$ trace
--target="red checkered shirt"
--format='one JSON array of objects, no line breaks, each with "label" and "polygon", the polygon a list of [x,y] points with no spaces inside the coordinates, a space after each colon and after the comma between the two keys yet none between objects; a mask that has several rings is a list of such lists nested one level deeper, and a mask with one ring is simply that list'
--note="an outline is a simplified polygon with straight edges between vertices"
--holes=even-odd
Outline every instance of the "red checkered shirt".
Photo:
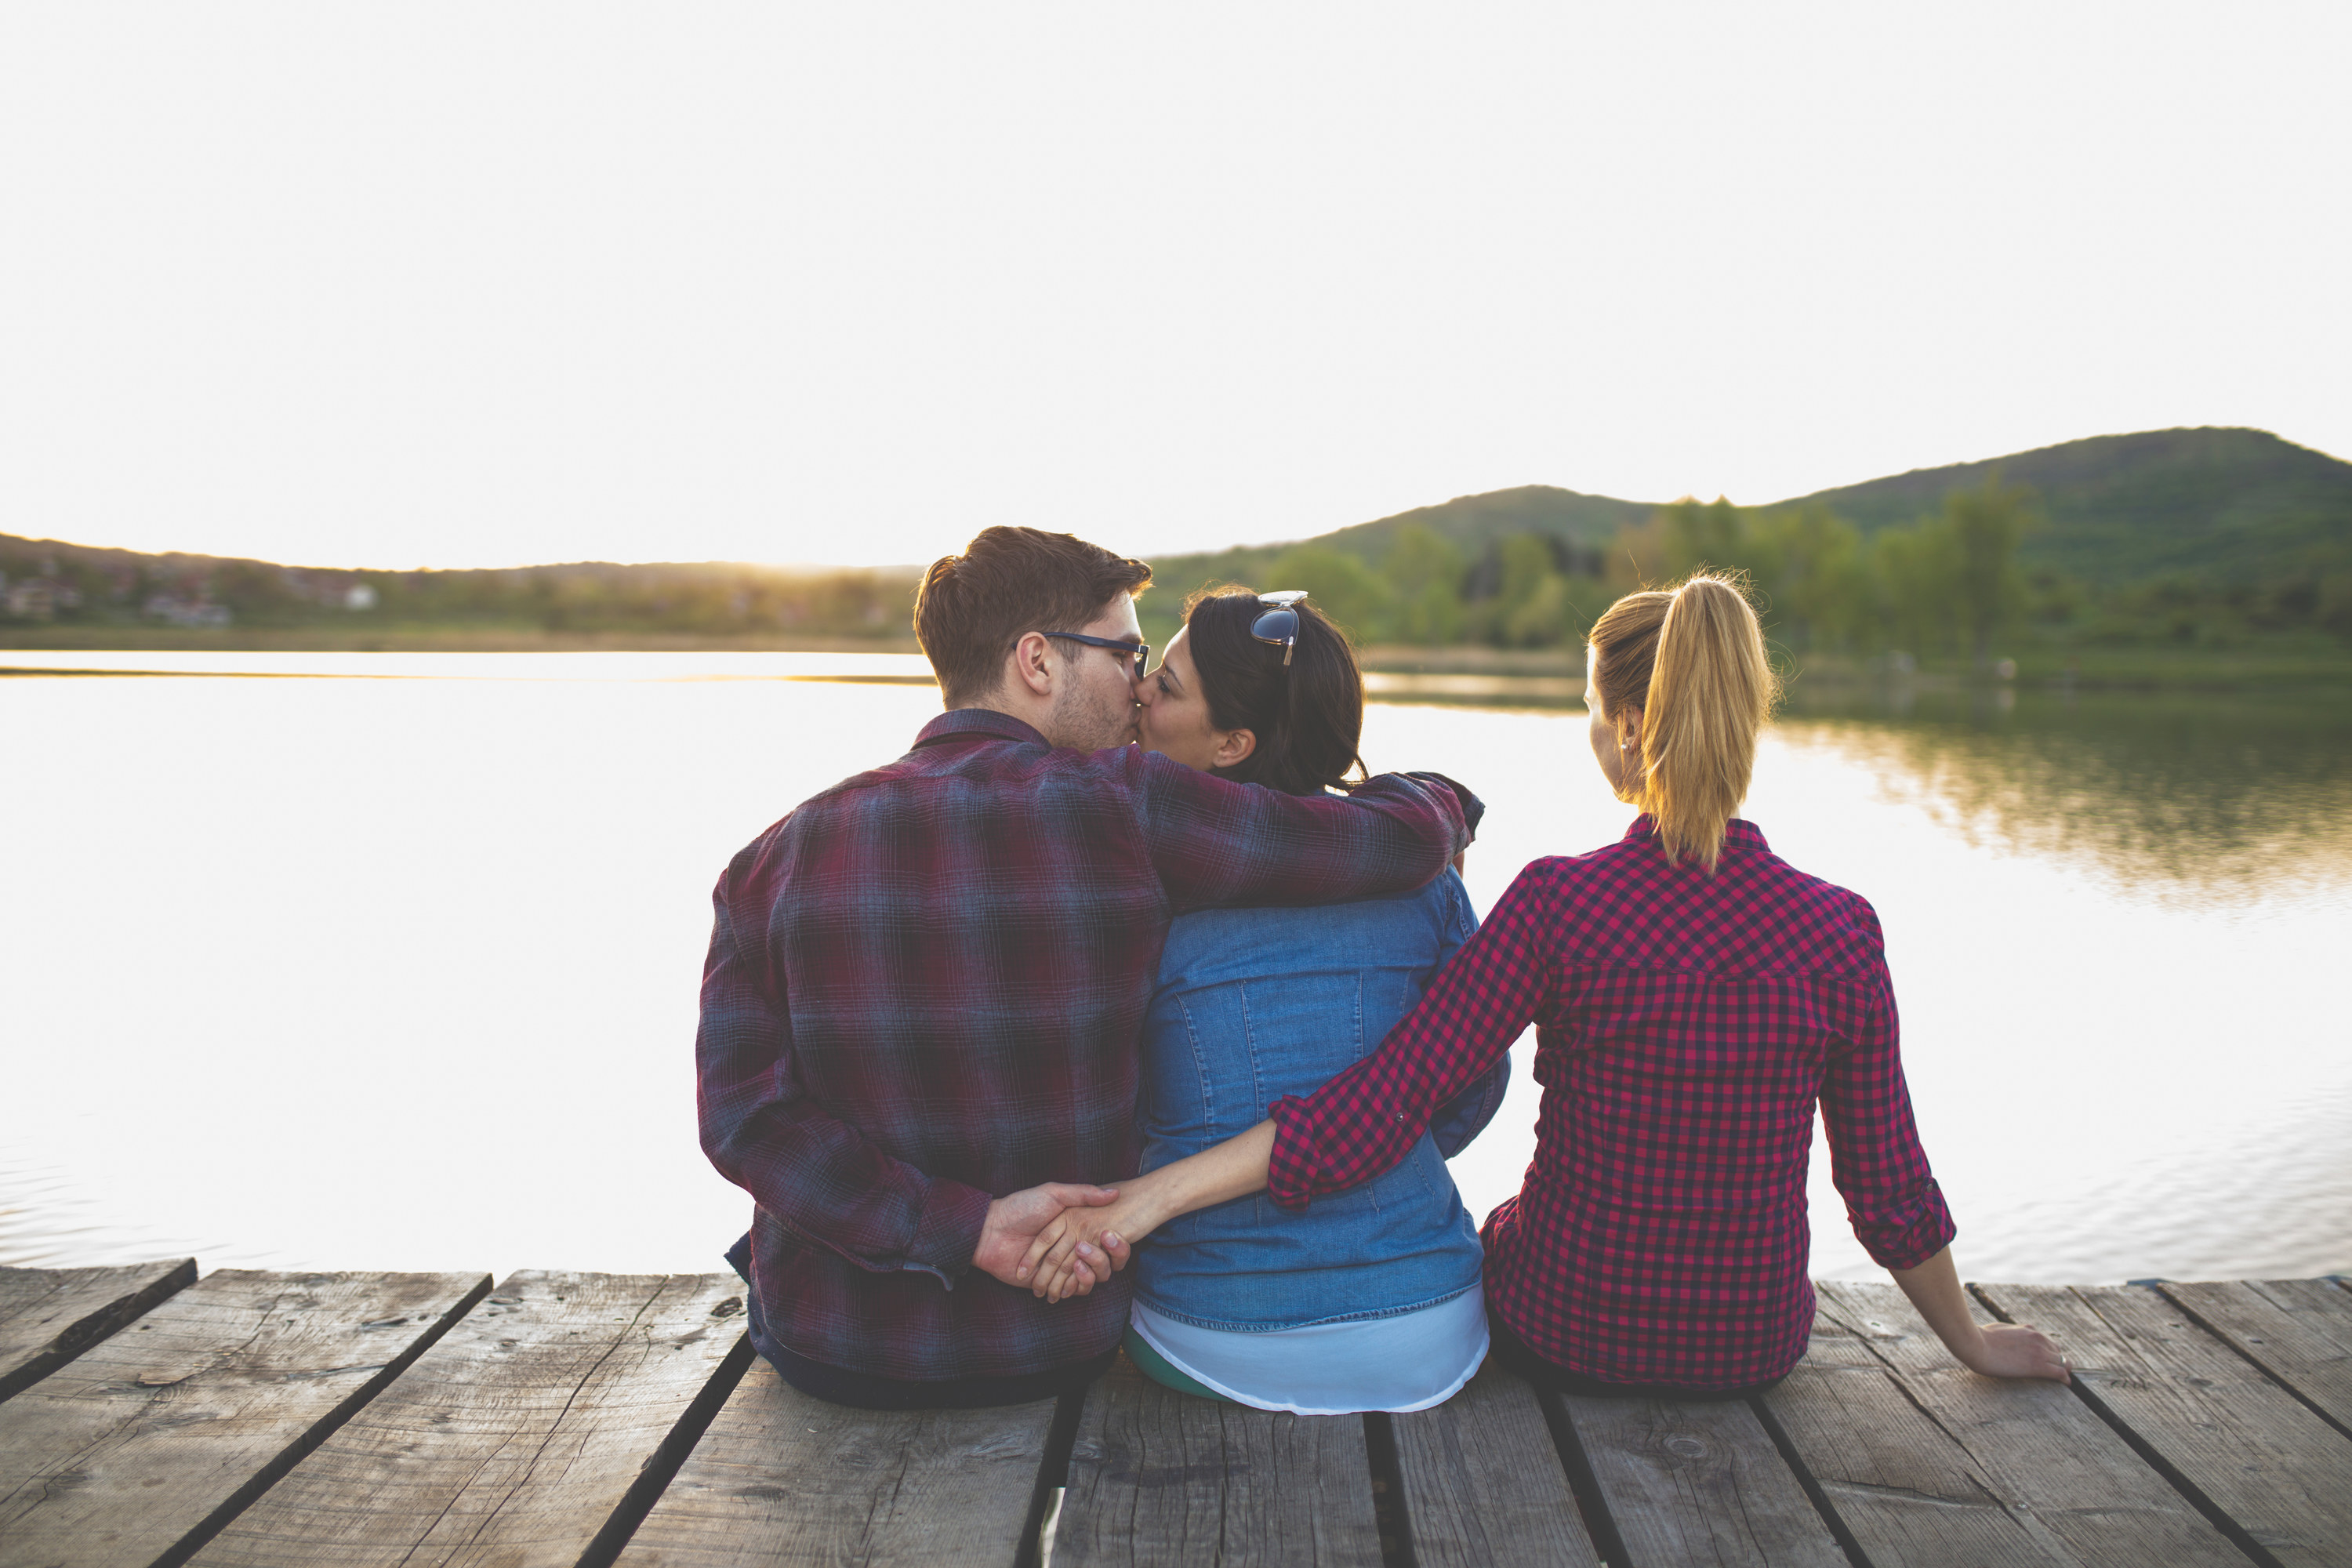
[{"label": "red checkered shirt", "polygon": [[1270,1194],[1285,1208],[1363,1183],[1397,1164],[1437,1109],[1498,1058],[1531,1020],[1538,1028],[1534,1074],[1543,1087],[1536,1153],[1518,1195],[1496,1207],[1483,1228],[1488,1304],[1532,1349],[1563,1368],[1605,1382],[1727,1389],[1780,1376],[1802,1357],[1813,1317],[1805,1180],[1817,1097],[1832,1146],[1833,1176],[1859,1239],[1882,1266],[1913,1268],[1949,1244],[1955,1227],[1918,1141],[1899,1056],[1897,1017],[1875,913],[1864,898],[1790,868],[1748,822],[1732,822],[1717,871],[1668,863],[1645,816],[1620,842],[1591,854],[1531,862],[1382,1047],[1307,1099],[1278,1100]]},{"label": "red checkered shirt", "polygon": [[1219,779],[1130,745],[1090,753],[1050,748],[1027,723],[992,711],[963,709],[930,721],[908,755],[813,796],[737,855],[718,884],[697,1044],[699,1131],[712,1163],[755,1199],[751,1268],[767,1336],[800,1356],[854,1373],[923,1381],[1043,1373],[1108,1351],[1124,1331],[1133,1276],[1124,1271],[1086,1298],[1050,1307],[969,1267],[990,1198],[1047,1181],[1112,1182],[1137,1173],[1139,1037],[1171,918],[1202,907],[1333,901],[1422,886],[1466,844],[1480,807],[1439,774],[1381,774],[1347,797],[1299,797]]}]

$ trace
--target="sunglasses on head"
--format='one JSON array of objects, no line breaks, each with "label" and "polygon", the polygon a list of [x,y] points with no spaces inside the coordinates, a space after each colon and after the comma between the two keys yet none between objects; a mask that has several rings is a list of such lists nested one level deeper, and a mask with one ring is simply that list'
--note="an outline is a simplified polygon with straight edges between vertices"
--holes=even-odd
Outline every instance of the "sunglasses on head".
[{"label": "sunglasses on head", "polygon": [[1253,623],[1251,635],[1259,641],[1284,648],[1284,667],[1290,665],[1301,618],[1300,613],[1296,606],[1308,596],[1308,591],[1279,591],[1255,595],[1265,608]]},{"label": "sunglasses on head", "polygon": [[1072,641],[1086,646],[1108,648],[1133,654],[1133,678],[1139,681],[1144,679],[1150,647],[1149,643],[1122,639],[1108,639],[1083,634],[1062,632],[1043,633],[1046,637]]}]

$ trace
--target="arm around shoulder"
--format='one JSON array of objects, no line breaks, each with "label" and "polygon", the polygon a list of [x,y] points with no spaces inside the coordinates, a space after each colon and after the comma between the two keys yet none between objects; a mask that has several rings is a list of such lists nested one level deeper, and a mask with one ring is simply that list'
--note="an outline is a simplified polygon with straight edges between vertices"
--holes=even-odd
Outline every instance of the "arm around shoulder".
[{"label": "arm around shoulder", "polygon": [[1176,910],[1268,904],[1320,904],[1420,888],[1467,847],[1484,806],[1468,790],[1434,773],[1379,774],[1348,795],[1294,796],[1260,785],[1237,784],[1191,769],[1151,752],[1137,759],[1139,804],[1150,858]]}]

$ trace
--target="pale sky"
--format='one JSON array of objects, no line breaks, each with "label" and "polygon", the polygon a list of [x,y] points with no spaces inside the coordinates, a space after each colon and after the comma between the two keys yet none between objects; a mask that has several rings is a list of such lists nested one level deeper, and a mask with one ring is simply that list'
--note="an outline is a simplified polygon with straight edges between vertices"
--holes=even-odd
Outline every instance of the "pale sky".
[{"label": "pale sky", "polygon": [[1861,5],[900,5],[21,4],[0,12],[0,531],[340,566],[489,565],[568,559],[919,562],[992,522],[1029,521],[1146,554],[1307,535],[1456,495],[1536,481],[1643,500],[1725,493],[1744,503],[2101,433],[2183,425],[2251,425],[2352,458],[2350,7],[2338,4]]}]

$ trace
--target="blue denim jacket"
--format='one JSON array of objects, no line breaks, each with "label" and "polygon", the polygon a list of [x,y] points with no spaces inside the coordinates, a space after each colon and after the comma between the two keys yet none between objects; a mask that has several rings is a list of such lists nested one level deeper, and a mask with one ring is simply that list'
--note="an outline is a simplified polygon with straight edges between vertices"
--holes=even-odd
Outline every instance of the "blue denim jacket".
[{"label": "blue denim jacket", "polygon": [[[1172,922],[1145,1033],[1142,1165],[1149,1171],[1209,1147],[1261,1121],[1276,1097],[1308,1093],[1374,1049],[1477,925],[1460,878],[1449,869],[1417,893],[1320,908],[1223,910],[1191,913]],[[1138,1250],[1138,1296],[1158,1311],[1206,1328],[1260,1331],[1392,1314],[1426,1307],[1479,1285],[1482,1254],[1475,1230],[1444,1163],[1485,1128],[1508,1087],[1508,1056],[1445,1107],[1405,1162],[1366,1185],[1318,1199],[1303,1214],[1283,1214],[1259,1193],[1166,1223]]]}]

